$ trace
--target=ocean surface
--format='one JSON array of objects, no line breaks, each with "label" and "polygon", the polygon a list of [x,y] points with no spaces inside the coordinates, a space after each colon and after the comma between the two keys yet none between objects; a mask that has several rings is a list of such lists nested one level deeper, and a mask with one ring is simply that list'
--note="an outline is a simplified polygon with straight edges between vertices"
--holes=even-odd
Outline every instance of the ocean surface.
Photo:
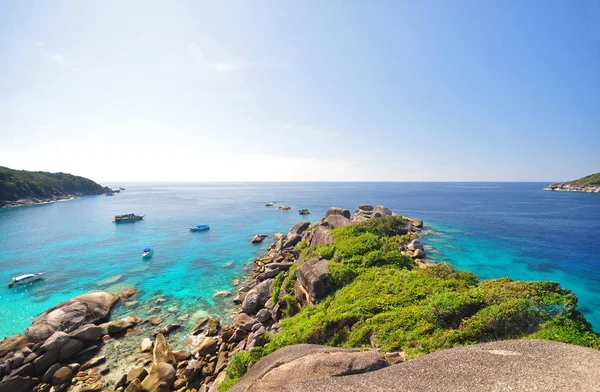
[{"label": "ocean surface", "polygon": [[[510,277],[516,279],[557,281],[578,295],[580,309],[596,329],[600,331],[600,194],[542,192],[545,183],[235,183],[181,184],[120,184],[108,184],[127,189],[114,197],[92,196],[43,205],[0,209],[0,281],[7,284],[11,277],[26,273],[45,272],[46,279],[23,287],[8,288],[3,283],[0,289],[0,337],[22,332],[39,313],[60,302],[90,290],[105,289],[117,292],[127,284],[142,290],[138,301],[164,296],[169,300],[171,311],[197,316],[208,314],[226,318],[230,311],[231,298],[225,292],[235,293],[233,279],[242,279],[249,264],[256,255],[265,251],[270,239],[259,245],[249,244],[253,234],[285,232],[302,217],[296,212],[300,208],[310,208],[309,220],[318,221],[330,205],[353,209],[362,203],[386,205],[399,214],[422,219],[437,234],[424,236],[429,256],[438,261],[447,261],[459,268],[471,270],[483,278]],[[115,214],[144,213],[144,221],[117,225],[111,222]],[[191,233],[187,227],[199,223],[210,223],[210,232]],[[291,212],[263,206],[268,201],[292,205]],[[147,246],[155,247],[152,259],[142,260],[141,251]]]}]

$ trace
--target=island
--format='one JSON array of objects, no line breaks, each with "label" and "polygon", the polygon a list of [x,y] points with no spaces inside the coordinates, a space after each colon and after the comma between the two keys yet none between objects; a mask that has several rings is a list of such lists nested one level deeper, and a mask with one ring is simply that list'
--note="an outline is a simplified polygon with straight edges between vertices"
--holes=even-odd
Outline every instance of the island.
[{"label": "island", "polygon": [[234,293],[220,292],[217,296],[238,305],[231,319],[220,320],[205,314],[192,324],[185,323],[188,316],[170,303],[167,286],[157,297],[144,298],[135,287],[123,287],[120,292],[105,290],[83,294],[56,305],[39,315],[24,332],[0,341],[0,392],[36,392],[59,391],[90,392],[159,392],[358,391],[386,391],[467,390],[479,391],[528,390],[596,390],[600,380],[600,337],[577,308],[577,296],[555,282],[524,282],[507,278],[481,279],[474,274],[428,258],[426,236],[433,235],[420,219],[405,217],[384,206],[362,205],[352,213],[347,209],[330,207],[319,222],[299,221],[286,234],[272,235],[275,241],[253,261],[246,280]]},{"label": "island", "polygon": [[102,194],[110,192],[111,190],[89,179],[82,177],[60,172],[56,173],[37,171],[16,170],[0,166],[0,207],[5,206],[15,206],[37,204],[45,203],[73,198],[77,196]]},{"label": "island", "polygon": [[600,173],[596,173],[578,179],[576,180],[564,183],[553,183],[549,185],[543,190],[552,191],[575,192],[600,193]]}]

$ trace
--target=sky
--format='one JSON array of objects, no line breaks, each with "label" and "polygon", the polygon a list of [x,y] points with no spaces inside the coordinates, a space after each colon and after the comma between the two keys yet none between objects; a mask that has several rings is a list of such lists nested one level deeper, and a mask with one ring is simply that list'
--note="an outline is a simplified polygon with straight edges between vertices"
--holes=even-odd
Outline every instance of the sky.
[{"label": "sky", "polygon": [[68,172],[101,181],[563,181],[600,171],[600,0],[406,1],[287,1],[25,1],[0,1],[0,165],[18,169]]}]

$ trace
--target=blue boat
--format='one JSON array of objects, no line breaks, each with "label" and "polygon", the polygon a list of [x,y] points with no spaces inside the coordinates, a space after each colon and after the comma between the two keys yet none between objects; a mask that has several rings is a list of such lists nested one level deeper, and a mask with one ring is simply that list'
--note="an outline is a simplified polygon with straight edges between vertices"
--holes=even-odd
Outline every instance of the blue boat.
[{"label": "blue boat", "polygon": [[209,230],[210,228],[211,227],[207,224],[198,224],[198,225],[190,227],[190,231],[196,232]]},{"label": "blue boat", "polygon": [[142,255],[144,259],[148,259],[148,258],[152,257],[153,253],[154,253],[154,249],[150,247],[147,247],[143,249]]}]

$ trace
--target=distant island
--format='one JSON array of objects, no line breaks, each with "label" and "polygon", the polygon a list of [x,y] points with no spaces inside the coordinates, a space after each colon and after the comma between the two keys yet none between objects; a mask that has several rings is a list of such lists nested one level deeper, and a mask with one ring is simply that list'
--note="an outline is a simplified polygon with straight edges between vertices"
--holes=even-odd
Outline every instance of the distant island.
[{"label": "distant island", "polygon": [[72,198],[76,196],[100,194],[110,192],[111,190],[89,179],[79,176],[63,173],[53,173],[38,171],[34,171],[16,170],[0,166],[0,207],[5,206],[17,206],[44,203]]},{"label": "distant island", "polygon": [[578,179],[576,180],[564,183],[553,183],[549,185],[543,190],[554,191],[579,192],[596,193],[600,193],[600,173],[596,173]]}]

